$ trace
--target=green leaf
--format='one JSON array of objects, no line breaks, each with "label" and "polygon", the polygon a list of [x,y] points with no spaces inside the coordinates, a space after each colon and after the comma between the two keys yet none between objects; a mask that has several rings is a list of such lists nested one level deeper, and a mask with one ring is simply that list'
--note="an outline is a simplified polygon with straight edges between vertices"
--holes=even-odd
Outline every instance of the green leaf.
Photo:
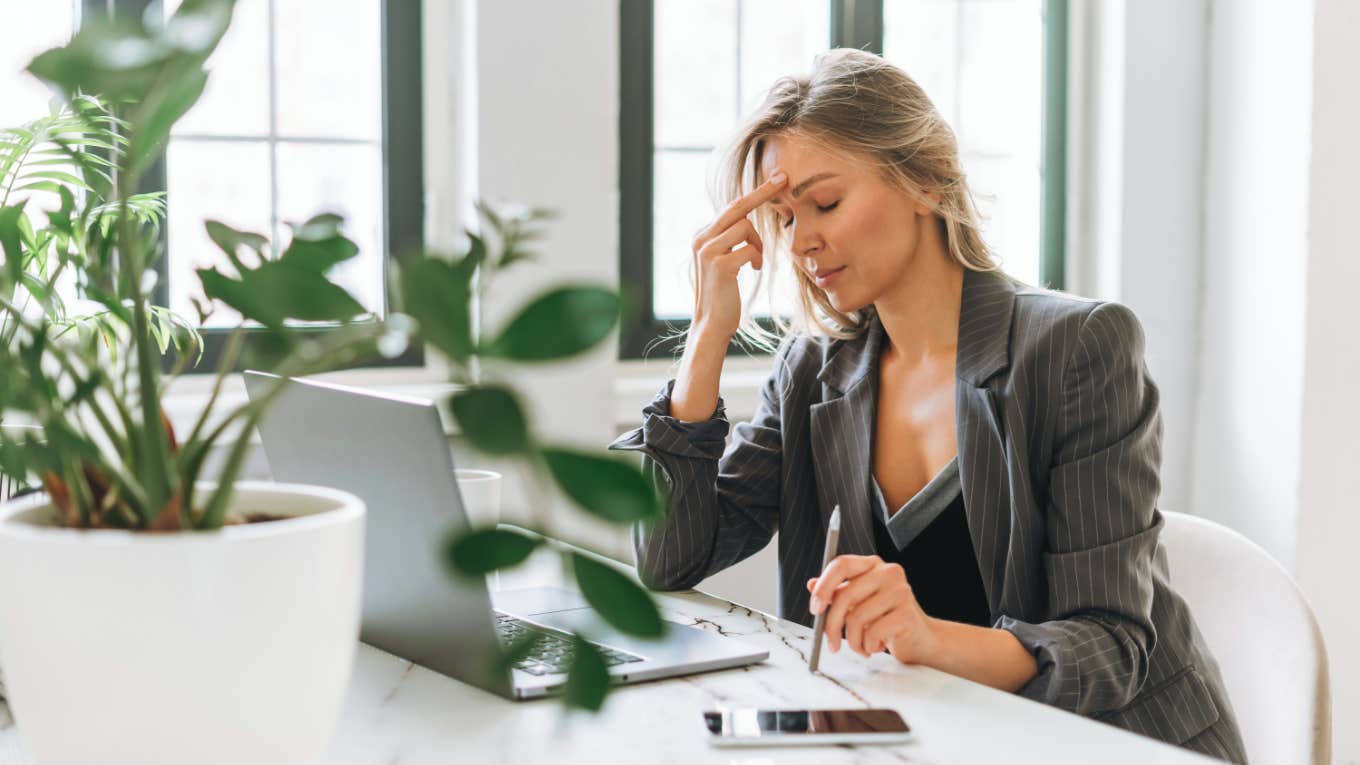
[{"label": "green leaf", "polygon": [[346,291],[321,275],[278,261],[268,261],[256,268],[243,271],[236,281],[213,269],[197,269],[206,295],[230,306],[246,317],[279,330],[287,319],[310,321],[344,321],[364,313],[366,309]]},{"label": "green leaf", "polygon": [[666,625],[650,595],[639,585],[620,571],[578,553],[571,553],[573,572],[580,589],[587,600],[610,625],[628,634],[646,638],[656,638],[665,634]]},{"label": "green leaf", "polygon": [[445,560],[449,567],[458,574],[471,577],[480,576],[499,569],[511,567],[520,563],[542,544],[542,540],[509,530],[496,528],[469,531],[451,536],[445,547]]},{"label": "green leaf", "polygon": [[591,513],[607,520],[618,522],[629,522],[654,518],[662,514],[663,506],[654,487],[634,464],[616,459],[556,448],[545,448],[543,456],[555,481],[572,500]]},{"label": "green leaf", "polygon": [[23,216],[23,202],[17,205],[0,208],[0,249],[5,257],[5,270],[6,276],[4,290],[4,294],[12,294],[13,286],[19,282],[22,274],[23,255],[21,240],[20,220]]},{"label": "green leaf", "polygon": [[[28,65],[28,71],[49,84],[74,103],[83,103],[83,94],[93,94],[113,103],[143,103],[160,99],[153,93],[165,83],[167,74],[197,70],[216,47],[229,25],[234,4],[233,0],[193,0],[184,2],[165,24],[146,28],[126,17],[109,20],[96,16],[84,20],[79,31],[67,44],[39,55]],[[163,98],[174,99],[172,93]]]},{"label": "green leaf", "polygon": [[486,354],[522,361],[541,361],[559,359],[577,354],[590,348],[607,337],[617,321],[619,304],[617,295],[610,290],[593,287],[562,287],[550,291],[537,298],[510,323],[498,338],[485,349]]},{"label": "green leaf", "polygon": [[462,433],[475,448],[484,453],[495,455],[522,453],[528,449],[529,439],[527,422],[517,398],[511,390],[502,386],[474,388],[458,392],[450,399],[450,407]]},{"label": "green leaf", "polygon": [[340,234],[322,239],[302,239],[295,237],[279,260],[301,269],[321,274],[325,273],[338,264],[355,256],[359,250],[354,242]]},{"label": "green leaf", "polygon": [[60,207],[55,211],[44,211],[51,227],[69,236],[73,233],[71,218],[75,207],[74,196],[70,190],[64,187],[59,191]]},{"label": "green leaf", "polygon": [[564,689],[564,700],[568,707],[574,707],[593,712],[601,708],[608,691],[610,680],[606,663],[597,649],[578,634],[574,634],[572,641],[572,659]]},{"label": "green leaf", "polygon": [[70,98],[81,92],[98,94],[111,102],[141,101],[154,85],[159,69],[171,53],[165,46],[150,39],[139,28],[124,21],[112,22],[93,19],[81,25],[81,29],[66,45],[46,51],[32,60],[27,70]]},{"label": "green leaf", "polygon": [[81,179],[67,172],[51,170],[43,170],[39,171],[33,171],[25,173],[25,178],[34,178],[50,180],[85,190],[91,190],[89,186]]},{"label": "green leaf", "polygon": [[518,249],[505,251],[498,265],[498,269],[504,269],[516,263],[532,261],[536,259],[536,255],[530,251]]},{"label": "green leaf", "polygon": [[301,224],[288,223],[293,232],[293,239],[309,240],[313,241],[333,238],[341,235],[341,229],[344,220],[342,216],[332,213],[322,213],[314,216]]},{"label": "green leaf", "polygon": [[13,190],[16,192],[35,191],[41,191],[55,193],[59,193],[60,188],[62,188],[61,184],[48,180],[27,182]]},{"label": "green leaf", "polygon": [[456,268],[460,275],[465,276],[470,282],[475,276],[478,270],[486,260],[487,248],[484,240],[475,234],[468,232],[469,244],[467,253],[457,261]]},{"label": "green leaf", "polygon": [[204,226],[210,238],[229,258],[238,269],[244,268],[239,259],[239,250],[243,246],[254,252],[262,259],[269,243],[265,237],[259,234],[239,230],[215,220],[206,220]]},{"label": "green leaf", "polygon": [[138,178],[149,164],[155,161],[168,139],[173,125],[199,100],[207,83],[208,75],[203,69],[194,68],[176,71],[167,66],[167,72],[172,78],[169,82],[158,86],[150,93],[139,109],[127,154],[131,177]]},{"label": "green leaf", "polygon": [[450,262],[435,257],[422,257],[403,264],[400,271],[401,298],[404,312],[417,320],[424,339],[455,361],[464,361],[471,355],[473,346],[471,332],[470,303],[471,297],[470,276],[463,274]]}]

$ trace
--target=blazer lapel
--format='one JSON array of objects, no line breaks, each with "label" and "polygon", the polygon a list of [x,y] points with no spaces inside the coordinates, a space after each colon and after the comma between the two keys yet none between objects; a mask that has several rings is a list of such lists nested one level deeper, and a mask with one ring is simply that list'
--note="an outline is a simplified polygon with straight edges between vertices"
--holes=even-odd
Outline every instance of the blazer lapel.
[{"label": "blazer lapel", "polygon": [[961,481],[968,524],[986,593],[995,617],[1003,598],[1009,555],[1011,508],[1004,422],[997,395],[988,383],[1009,365],[1009,352],[1015,285],[1004,273],[966,270],[964,279],[956,361],[956,421]]},{"label": "blazer lapel", "polygon": [[869,483],[879,352],[883,332],[881,324],[874,314],[866,331],[856,338],[841,342],[817,375],[823,386],[823,401],[811,407],[810,430],[819,503],[824,529],[835,506],[841,507],[840,554],[870,555],[876,552],[869,503]]}]

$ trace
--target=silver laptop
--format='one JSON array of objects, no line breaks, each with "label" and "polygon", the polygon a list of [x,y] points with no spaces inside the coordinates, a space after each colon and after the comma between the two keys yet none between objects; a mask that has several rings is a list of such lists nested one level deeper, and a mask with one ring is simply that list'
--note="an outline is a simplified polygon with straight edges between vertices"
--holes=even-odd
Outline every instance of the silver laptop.
[{"label": "silver laptop", "polygon": [[[592,610],[579,593],[550,587],[489,592],[484,580],[454,577],[443,567],[441,546],[450,530],[467,527],[448,443],[434,402],[295,378],[289,381],[258,428],[274,480],[334,487],[359,495],[368,505],[361,640],[438,672],[510,698],[545,696],[564,685],[567,641],[574,630],[596,639],[616,681],[628,683],[747,665],[767,659],[769,653],[689,626],[671,624],[664,639],[646,641],[613,630]],[[543,634],[534,653],[507,672],[496,659],[497,646],[528,631]],[[248,371],[244,376],[249,397],[259,400],[280,378]]]}]

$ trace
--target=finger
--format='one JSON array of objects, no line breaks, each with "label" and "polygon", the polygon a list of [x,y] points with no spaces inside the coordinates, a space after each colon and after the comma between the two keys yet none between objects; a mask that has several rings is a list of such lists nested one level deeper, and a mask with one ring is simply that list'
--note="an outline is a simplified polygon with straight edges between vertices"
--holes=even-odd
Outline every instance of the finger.
[{"label": "finger", "polygon": [[847,645],[853,650],[867,657],[870,652],[865,629],[902,602],[902,593],[884,589],[879,589],[847,611],[846,618],[845,636]]},{"label": "finger", "polygon": [[759,252],[763,250],[763,245],[754,228],[753,224],[748,220],[743,220],[702,245],[699,251],[699,259],[713,259],[734,252],[736,247],[743,242],[749,243]]},{"label": "finger", "polygon": [[806,585],[808,591],[811,592],[814,588],[818,580],[814,577],[809,579]]},{"label": "finger", "polygon": [[748,246],[737,246],[724,253],[717,253],[712,256],[718,261],[722,263],[725,270],[738,271],[744,265],[749,263],[754,269],[759,270],[763,262],[763,248],[758,237],[753,232],[743,240]]},{"label": "finger", "polygon": [[827,637],[831,639],[833,651],[838,650],[843,627],[846,623],[846,618],[850,611],[863,601],[876,593],[881,588],[881,581],[871,575],[860,575],[835,592],[828,608],[826,624]]},{"label": "finger", "polygon": [[756,233],[753,230],[745,240],[749,247],[744,249],[749,256],[746,261],[750,263],[755,270],[761,270],[763,263],[763,244]]},{"label": "finger", "polygon": [[820,612],[823,607],[832,600],[833,594],[842,583],[871,569],[882,560],[876,556],[841,555],[836,557],[823,571],[812,592],[811,611],[814,615]]},{"label": "finger", "polygon": [[892,610],[867,625],[864,635],[865,642],[875,645],[874,652],[882,651],[890,646],[893,640],[907,629],[908,622],[901,610]]},{"label": "finger", "polygon": [[766,181],[747,194],[734,201],[725,208],[705,232],[711,235],[729,228],[738,221],[744,218],[760,206],[779,194],[787,182],[787,175],[781,171],[774,174]]}]

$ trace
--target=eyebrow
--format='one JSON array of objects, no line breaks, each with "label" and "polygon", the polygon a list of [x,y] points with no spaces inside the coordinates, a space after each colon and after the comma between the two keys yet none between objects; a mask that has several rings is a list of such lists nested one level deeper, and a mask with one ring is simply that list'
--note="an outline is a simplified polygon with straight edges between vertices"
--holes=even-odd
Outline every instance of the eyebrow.
[{"label": "eyebrow", "polygon": [[[833,173],[823,172],[812,176],[806,179],[793,188],[791,194],[794,199],[798,197],[811,186],[818,182],[830,178],[837,176]],[[776,203],[782,203],[782,197],[775,197],[769,201]]]}]

